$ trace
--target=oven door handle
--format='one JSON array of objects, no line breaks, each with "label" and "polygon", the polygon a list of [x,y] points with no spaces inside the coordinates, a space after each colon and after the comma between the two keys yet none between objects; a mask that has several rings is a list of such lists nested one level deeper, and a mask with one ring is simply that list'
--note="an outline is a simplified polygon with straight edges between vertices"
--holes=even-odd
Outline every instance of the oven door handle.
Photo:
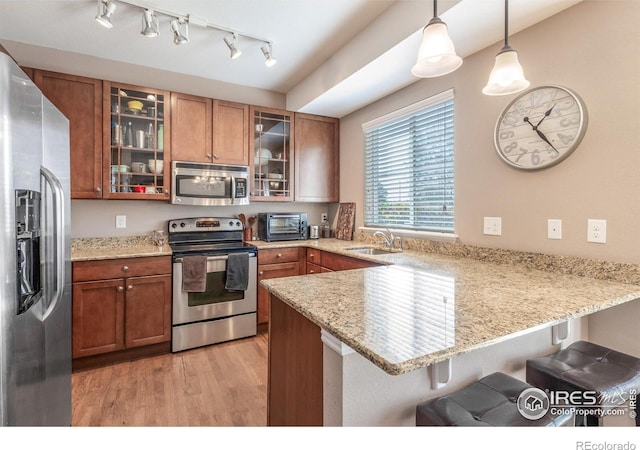
[{"label": "oven door handle", "polygon": [[[225,260],[229,259],[227,255],[222,255],[220,256],[211,256],[207,257],[207,261]],[[183,262],[183,258],[179,257],[180,258],[175,258],[174,261],[176,263],[181,263]],[[256,256],[255,253],[251,252],[250,251],[249,256],[250,258]]]}]

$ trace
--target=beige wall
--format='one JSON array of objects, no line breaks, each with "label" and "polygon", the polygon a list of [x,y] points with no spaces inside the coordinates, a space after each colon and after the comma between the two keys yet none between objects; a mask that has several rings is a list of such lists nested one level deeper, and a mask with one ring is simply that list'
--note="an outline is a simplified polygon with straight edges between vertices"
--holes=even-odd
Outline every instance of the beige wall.
[{"label": "beige wall", "polygon": [[[485,246],[640,263],[640,61],[639,2],[629,1],[604,2],[587,0],[511,37],[509,42],[517,51],[531,85],[558,84],[573,89],[584,99],[589,113],[589,125],[583,142],[571,156],[558,165],[539,172],[522,172],[508,166],[499,159],[493,146],[493,129],[500,111],[515,96],[489,97],[481,93],[501,43],[466,58],[461,68],[446,77],[421,80],[404,89],[342,119],[341,124],[341,167],[352,168],[341,176],[341,201],[357,202],[357,226],[363,226],[363,150],[362,123],[451,88],[455,90],[455,108],[456,232],[463,243]],[[607,219],[607,244],[586,243],[586,226],[588,218]],[[502,236],[483,236],[483,216],[502,216]],[[563,240],[547,240],[547,219],[562,219]]]}]

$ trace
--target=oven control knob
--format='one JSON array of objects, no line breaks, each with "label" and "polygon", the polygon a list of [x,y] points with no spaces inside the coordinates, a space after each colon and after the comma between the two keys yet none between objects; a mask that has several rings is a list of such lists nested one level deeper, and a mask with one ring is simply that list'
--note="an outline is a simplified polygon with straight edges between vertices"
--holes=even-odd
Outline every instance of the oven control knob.
[{"label": "oven control knob", "polygon": [[183,222],[181,222],[180,225],[181,228],[183,228],[187,225]]},{"label": "oven control knob", "polygon": [[229,224],[229,226],[233,226],[233,221],[230,221]]},{"label": "oven control knob", "polygon": [[238,226],[238,227],[242,224],[239,222],[240,221],[236,222],[236,226]]},{"label": "oven control knob", "polygon": [[172,223],[171,227],[174,229],[177,228],[177,224],[176,223]]}]

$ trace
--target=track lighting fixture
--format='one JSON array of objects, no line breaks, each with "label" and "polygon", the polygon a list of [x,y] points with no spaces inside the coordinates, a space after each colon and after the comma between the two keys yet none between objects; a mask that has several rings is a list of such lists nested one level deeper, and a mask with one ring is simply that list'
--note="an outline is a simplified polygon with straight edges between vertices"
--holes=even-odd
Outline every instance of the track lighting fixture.
[{"label": "track lighting fixture", "polygon": [[414,76],[426,78],[441,76],[455,71],[463,62],[462,58],[457,55],[455,51],[454,45],[448,34],[447,25],[437,16],[437,0],[434,0],[433,5],[434,8],[433,17],[423,30],[423,38],[419,50],[416,64],[412,67],[411,71]]},{"label": "track lighting fixture", "polygon": [[[171,21],[171,30],[174,34],[174,45],[182,45],[188,43],[188,22],[182,19],[175,19]],[[183,23],[185,26],[185,31],[183,34],[180,27]]]},{"label": "track lighting fixture", "polygon": [[[148,37],[154,37],[159,35],[159,22],[157,14],[170,18],[170,29],[173,35],[174,44],[181,45],[189,42],[189,29],[190,25],[205,29],[212,29],[226,34],[223,40],[229,49],[231,59],[235,59],[241,56],[242,52],[239,47],[239,38],[261,42],[263,44],[261,50],[265,58],[265,65],[270,68],[277,63],[273,56],[272,41],[228,28],[210,23],[206,19],[188,14],[178,13],[158,8],[152,8],[137,0],[117,0],[119,2],[142,11],[141,35]],[[97,0],[98,10],[96,20],[107,28],[112,28],[111,17],[116,9],[116,0]]]},{"label": "track lighting fixture", "polygon": [[237,34],[234,33],[230,35],[225,37],[224,40],[225,43],[228,47],[231,53],[230,54],[231,59],[237,59],[240,55],[241,57],[242,52],[238,49],[237,44],[238,41]]},{"label": "track lighting fixture", "polygon": [[111,18],[116,9],[117,5],[113,1],[107,0],[98,0],[98,12],[95,18],[96,21],[105,27],[110,29],[114,26],[111,22]]},{"label": "track lighting fixture", "polygon": [[153,11],[153,10],[146,9],[143,11],[142,22],[142,29],[141,34],[147,37],[155,37],[159,35],[159,26],[157,18]]},{"label": "track lighting fixture", "polygon": [[490,74],[488,84],[483,88],[482,92],[486,95],[506,95],[520,92],[528,87],[530,83],[525,77],[521,66],[518,60],[517,52],[509,46],[508,39],[508,0],[505,0],[505,34],[504,45],[496,57],[495,64]]},{"label": "track lighting fixture", "polygon": [[277,60],[272,57],[272,45],[270,41],[267,45],[262,45],[261,50],[265,58],[265,64],[267,67],[271,67],[275,65],[277,61]]}]

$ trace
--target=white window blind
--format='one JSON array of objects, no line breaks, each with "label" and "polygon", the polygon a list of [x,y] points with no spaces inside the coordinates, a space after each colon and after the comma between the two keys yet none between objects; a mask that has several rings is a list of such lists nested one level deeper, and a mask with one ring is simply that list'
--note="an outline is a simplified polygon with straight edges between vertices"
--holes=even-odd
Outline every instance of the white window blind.
[{"label": "white window blind", "polygon": [[363,125],[365,136],[365,226],[454,233],[454,108],[453,91],[450,90]]}]

